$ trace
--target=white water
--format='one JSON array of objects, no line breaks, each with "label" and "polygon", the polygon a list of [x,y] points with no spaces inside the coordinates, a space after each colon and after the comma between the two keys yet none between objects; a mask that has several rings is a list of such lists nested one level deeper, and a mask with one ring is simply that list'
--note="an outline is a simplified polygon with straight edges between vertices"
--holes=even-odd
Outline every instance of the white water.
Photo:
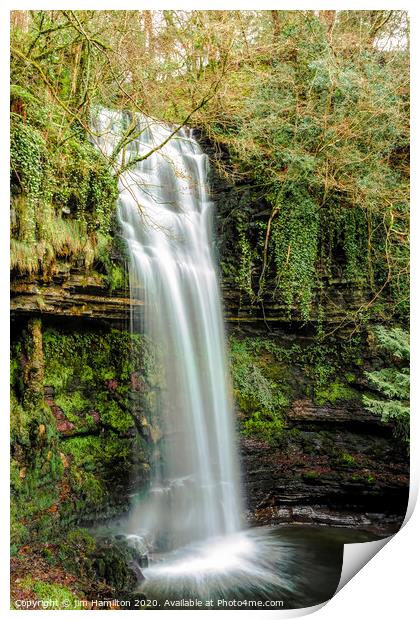
[{"label": "white water", "polygon": [[[206,186],[208,161],[189,131],[182,130],[161,149],[120,176],[118,216],[130,259],[130,287],[132,300],[144,300],[144,323],[133,311],[132,331],[145,331],[159,347],[166,381],[159,408],[164,439],[157,444],[158,459],[149,496],[133,506],[129,520],[119,524],[128,543],[141,555],[148,554],[147,543],[152,542],[152,564],[143,570],[145,580],[139,583],[139,594],[147,600],[157,600],[162,608],[170,601],[175,603],[195,596],[202,602],[222,600],[224,605],[239,602],[246,606],[249,602],[286,601],[286,607],[293,608],[321,602],[331,596],[338,582],[340,565],[332,548],[326,555],[324,546],[311,545],[289,534],[265,529],[241,530],[238,472],[219,289],[211,248],[212,208]],[[94,123],[99,135],[96,145],[108,155],[112,154],[129,119],[120,113],[103,110],[96,115]],[[169,127],[139,117],[137,121],[142,135],[127,146],[125,159],[146,153],[163,142],[171,131]],[[155,551],[164,551],[160,558]]]},{"label": "white water", "polygon": [[[118,217],[129,254],[131,298],[144,298],[144,323],[133,313],[132,331],[144,331],[159,348],[166,381],[159,410],[164,437],[161,467],[157,468],[149,499],[140,503],[133,513],[130,524],[134,531],[145,530],[156,539],[165,540],[166,547],[175,548],[192,542],[233,534],[240,529],[240,506],[237,462],[229,381],[225,355],[225,341],[218,281],[211,249],[213,207],[207,191],[208,160],[189,130],[182,129],[161,149],[120,176],[119,185]],[[145,154],[163,142],[172,131],[171,127],[138,116],[136,120],[141,135],[126,147],[125,160]],[[100,135],[96,145],[110,156],[119,141],[128,118],[121,113],[101,110],[95,120],[95,128]]]}]

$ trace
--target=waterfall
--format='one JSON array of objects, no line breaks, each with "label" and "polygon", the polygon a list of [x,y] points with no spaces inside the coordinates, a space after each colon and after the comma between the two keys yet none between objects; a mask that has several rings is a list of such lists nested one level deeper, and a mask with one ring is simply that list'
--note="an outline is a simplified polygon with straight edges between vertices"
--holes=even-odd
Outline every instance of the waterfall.
[{"label": "waterfall", "polygon": [[[213,209],[207,186],[208,160],[189,129],[180,129],[167,143],[145,159],[134,164],[119,176],[118,218],[129,256],[130,295],[132,299],[144,298],[144,313],[142,317],[132,313],[131,326],[133,331],[147,333],[160,351],[166,386],[161,395],[160,412],[163,435],[163,455],[156,470],[148,502],[143,502],[135,513],[135,518],[151,525],[157,535],[173,548],[190,542],[231,534],[239,530],[241,512],[231,396],[225,350],[225,339],[219,285],[211,246]],[[164,142],[173,130],[170,126],[136,115],[135,120],[137,137],[129,142],[119,161],[139,158]],[[98,147],[109,156],[114,152],[131,118],[127,114],[101,109],[94,119]]]},{"label": "waterfall", "polygon": [[144,602],[166,609],[168,604],[189,606],[192,596],[196,607],[226,608],[232,603],[248,608],[286,600],[287,607],[302,607],[308,602],[322,600],[322,579],[327,576],[332,587],[336,587],[328,555],[321,573],[310,548],[291,534],[279,534],[268,528],[242,529],[237,458],[219,286],[211,247],[213,206],[207,191],[208,160],[189,130],[181,129],[161,148],[145,159],[140,158],[165,142],[173,130],[168,126],[137,115],[134,119],[128,114],[101,109],[95,116],[96,146],[112,159],[129,127],[136,135],[119,155],[117,166],[131,160],[132,164],[119,177],[118,219],[129,257],[130,294],[133,301],[144,301],[144,311],[138,315],[139,303],[132,303],[131,328],[133,332],[145,333],[157,347],[163,371],[165,387],[157,401],[163,438],[156,445],[156,460],[149,495],[133,505],[128,519],[118,522],[119,534],[141,554],[150,554],[151,564],[141,569],[136,595]]}]

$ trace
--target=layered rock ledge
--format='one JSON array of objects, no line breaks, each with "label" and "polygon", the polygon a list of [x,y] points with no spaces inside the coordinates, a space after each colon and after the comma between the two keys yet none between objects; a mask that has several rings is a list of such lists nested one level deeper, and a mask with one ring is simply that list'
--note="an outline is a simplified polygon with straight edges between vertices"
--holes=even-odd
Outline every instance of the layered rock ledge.
[{"label": "layered rock ledge", "polygon": [[[141,313],[144,306],[142,289],[136,290],[136,299],[130,301],[129,289],[111,289],[105,276],[94,272],[86,273],[81,270],[73,269],[47,277],[34,275],[16,277],[11,280],[11,311],[13,317],[26,316],[80,317],[86,319],[123,323],[129,319],[131,311]],[[255,327],[264,330],[287,324],[301,325],[302,321],[293,310],[266,295],[262,303],[253,303],[247,295],[241,293],[233,283],[225,279],[221,282],[226,321],[233,324]],[[341,325],[345,320],[347,312],[358,308],[368,300],[367,294],[362,290],[353,288],[350,283],[331,282],[323,292],[322,302],[326,315],[326,322],[333,327]],[[318,315],[318,301],[315,295],[313,311],[308,323],[315,323]]]}]

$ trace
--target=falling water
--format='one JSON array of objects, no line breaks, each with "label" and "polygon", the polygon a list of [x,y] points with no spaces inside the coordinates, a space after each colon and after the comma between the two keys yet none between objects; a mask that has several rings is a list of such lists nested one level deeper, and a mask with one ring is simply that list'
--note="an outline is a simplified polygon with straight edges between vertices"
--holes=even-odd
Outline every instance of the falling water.
[{"label": "falling water", "polygon": [[[213,207],[207,191],[208,158],[202,151],[189,129],[181,129],[167,143],[145,159],[134,164],[119,177],[118,217],[128,250],[131,298],[144,297],[144,318],[132,317],[133,332],[144,331],[157,346],[162,355],[165,382],[160,411],[165,439],[160,471],[157,467],[149,502],[139,507],[135,517],[145,522],[149,520],[171,546],[233,533],[240,528],[240,507],[236,450],[234,440],[232,409],[225,352],[225,341],[218,279],[211,248]],[[138,115],[135,133],[140,134],[129,143],[124,154],[125,161],[141,157],[165,142],[173,130],[168,126]],[[113,153],[129,120],[123,113],[101,110],[95,122],[99,135],[99,147],[109,155]]]},{"label": "falling water", "polygon": [[[158,450],[150,494],[131,509],[130,519],[120,525],[128,542],[144,552],[144,540],[152,541],[152,550],[165,552],[143,571],[145,580],[139,584],[139,595],[164,605],[191,596],[217,607],[233,601],[252,606],[253,602],[285,602],[285,607],[303,607],[324,601],[333,593],[340,575],[342,546],[332,543],[327,554],[322,537],[310,532],[296,540],[292,533],[261,528],[241,530],[239,484],[219,287],[211,250],[212,208],[207,189],[208,160],[189,130],[181,129],[165,143],[172,131],[169,126],[138,116],[134,118],[124,113],[101,110],[94,117],[97,146],[112,159],[128,127],[136,134],[120,153],[116,163],[124,168],[127,161],[132,163],[119,177],[118,217],[129,255],[130,294],[133,301],[144,301],[144,313],[140,317],[132,310],[132,332],[145,332],[159,349],[165,384],[159,404],[160,421],[163,433],[162,454]],[[141,158],[156,149],[149,157]]]}]

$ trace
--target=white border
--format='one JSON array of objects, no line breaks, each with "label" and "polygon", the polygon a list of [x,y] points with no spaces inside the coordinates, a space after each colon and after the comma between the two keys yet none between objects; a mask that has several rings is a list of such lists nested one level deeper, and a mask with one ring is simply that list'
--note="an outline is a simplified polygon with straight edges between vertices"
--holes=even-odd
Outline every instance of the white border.
[{"label": "white border", "polygon": [[[420,529],[420,511],[418,507],[411,518],[398,534],[329,602],[315,613],[320,620],[346,620],[353,617],[391,619],[398,617],[408,620],[418,617],[417,607],[419,535]],[[0,393],[5,404],[1,416],[2,429],[0,454],[1,462],[1,497],[7,499],[9,495],[9,453],[8,406],[8,355],[9,311],[8,302],[9,280],[8,189],[9,185],[8,140],[9,130],[8,97],[9,37],[8,33],[9,13],[10,9],[52,9],[69,8],[69,2],[10,2],[6,1],[0,8],[0,43],[3,84],[1,100],[2,123],[0,157],[0,167],[2,194],[0,236],[1,261],[0,266],[0,282],[3,299],[0,310],[2,353],[0,360]],[[412,51],[412,66],[416,69],[412,74],[412,110],[420,111],[417,80],[420,38],[417,3],[413,0],[405,1],[400,7],[395,0],[371,1],[366,3],[359,0],[345,3],[337,1],[317,2],[296,0],[292,2],[257,2],[258,6],[249,2],[181,2],[135,3],[130,1],[120,4],[104,0],[103,2],[71,2],[73,9],[183,9],[220,10],[239,9],[243,10],[282,9],[406,9],[410,11]],[[411,488],[409,513],[413,510],[419,483],[419,424],[418,420],[419,384],[414,380],[419,368],[419,328],[416,320],[420,315],[419,292],[419,245],[417,236],[419,229],[419,215],[416,201],[419,195],[419,175],[413,174],[412,179],[412,226],[414,230],[414,242],[412,246],[412,375]],[[9,610],[9,582],[8,559],[9,549],[8,514],[8,501],[2,501],[1,517],[0,610],[8,617],[16,612]],[[286,611],[231,611],[231,615],[246,614],[250,617],[294,617],[303,614],[298,610]],[[413,111],[412,116],[412,140],[413,170],[419,160],[418,121]],[[56,611],[57,615],[65,613],[79,616],[79,611]],[[171,612],[182,618],[185,612],[180,610]],[[199,612],[189,611],[188,617],[195,618]],[[206,618],[213,617],[214,611],[206,612]],[[154,611],[152,616],[157,617],[164,612]]]}]

